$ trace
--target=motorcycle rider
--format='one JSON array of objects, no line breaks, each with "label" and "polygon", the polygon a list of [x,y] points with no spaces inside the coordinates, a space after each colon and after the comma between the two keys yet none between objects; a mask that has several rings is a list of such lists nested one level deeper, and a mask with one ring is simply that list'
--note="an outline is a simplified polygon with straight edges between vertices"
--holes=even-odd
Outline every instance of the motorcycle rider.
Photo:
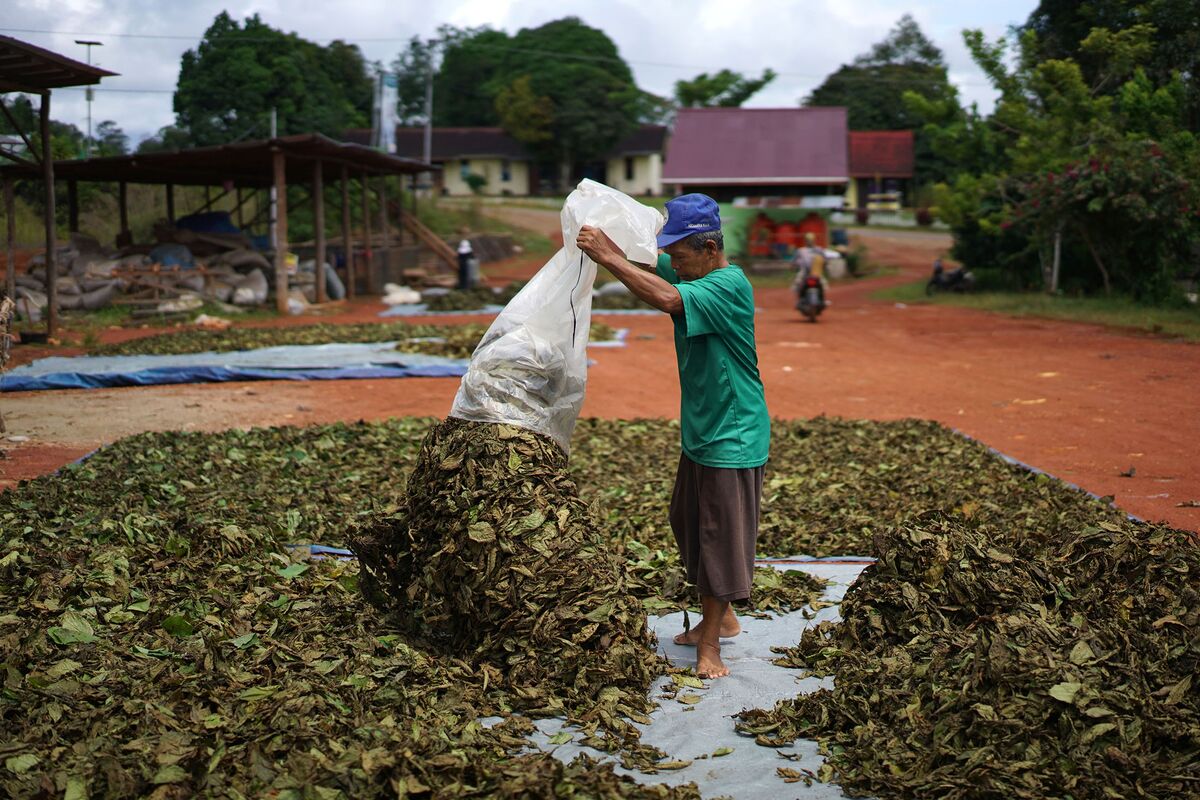
[{"label": "motorcycle rider", "polygon": [[806,281],[810,275],[817,278],[820,282],[820,300],[823,305],[825,301],[826,278],[824,272],[826,258],[822,249],[816,246],[815,237],[811,231],[805,234],[805,245],[797,250],[792,262],[797,270],[796,276],[791,289],[796,294],[798,303]]}]

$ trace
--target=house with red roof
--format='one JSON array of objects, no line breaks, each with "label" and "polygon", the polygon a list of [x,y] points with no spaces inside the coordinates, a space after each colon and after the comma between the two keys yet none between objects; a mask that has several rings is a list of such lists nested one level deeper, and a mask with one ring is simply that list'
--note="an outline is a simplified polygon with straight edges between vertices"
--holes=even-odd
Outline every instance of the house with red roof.
[{"label": "house with red roof", "polygon": [[736,197],[790,197],[843,195],[850,180],[848,145],[847,111],[844,107],[758,108],[681,108],[677,115],[663,171],[663,183],[669,192],[702,192],[721,202],[730,202]]},{"label": "house with red roof", "polygon": [[914,174],[914,140],[912,130],[896,131],[850,131],[849,136],[849,160],[851,181],[846,194],[846,203],[849,208],[868,208],[872,210],[896,210],[910,204]]}]

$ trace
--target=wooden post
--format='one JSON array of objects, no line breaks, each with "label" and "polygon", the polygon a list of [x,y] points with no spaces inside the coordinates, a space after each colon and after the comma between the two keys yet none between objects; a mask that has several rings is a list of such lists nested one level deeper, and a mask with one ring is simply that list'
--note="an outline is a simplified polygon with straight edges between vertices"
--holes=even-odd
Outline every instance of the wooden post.
[{"label": "wooden post", "polygon": [[167,183],[165,186],[166,198],[167,220],[173,224],[175,219],[174,187],[172,183]]},{"label": "wooden post", "polygon": [[12,178],[6,176],[3,181],[3,199],[5,207],[7,232],[6,239],[6,261],[5,288],[6,296],[15,301],[15,208]]},{"label": "wooden post", "polygon": [[45,186],[46,199],[44,216],[46,249],[45,260],[47,296],[47,336],[52,339],[56,334],[58,318],[57,298],[56,235],[55,187],[50,128],[50,92],[46,91],[41,94],[40,111],[40,131],[42,150],[43,181]]},{"label": "wooden post", "polygon": [[405,235],[404,217],[405,211],[403,199],[403,187],[404,181],[402,175],[397,178],[398,187],[397,210],[396,224],[397,234],[397,242],[399,246],[404,247]]},{"label": "wooden post", "polygon": [[363,261],[367,279],[367,290],[369,294],[378,294],[376,277],[372,265],[373,258],[371,236],[370,209],[370,189],[367,175],[364,172],[361,178],[362,190],[362,204],[364,255]]},{"label": "wooden post", "polygon": [[273,167],[277,214],[276,219],[275,254],[275,283],[277,311],[281,314],[286,314],[288,309],[288,280],[286,259],[288,246],[287,231],[287,202],[286,157],[282,150],[274,150],[273,155]]},{"label": "wooden post", "polygon": [[244,226],[243,200],[241,187],[239,185],[236,189],[236,213],[238,228],[243,230]]},{"label": "wooden post", "polygon": [[313,197],[315,240],[316,251],[314,268],[316,281],[315,288],[315,299],[318,304],[326,302],[326,279],[324,269],[326,257],[326,243],[325,220],[323,197],[323,171],[322,162],[318,159],[314,162],[313,179]]},{"label": "wooden post", "polygon": [[341,188],[342,242],[345,266],[347,298],[351,299],[355,298],[355,275],[353,253],[354,249],[351,237],[351,212],[349,188],[350,180],[348,167],[343,165],[341,171]]},{"label": "wooden post", "polygon": [[79,214],[78,191],[77,181],[73,179],[68,180],[68,228],[71,233],[75,233],[79,232]]},{"label": "wooden post", "polygon": [[129,232],[128,216],[127,185],[126,181],[120,181],[118,186],[119,192],[118,200],[119,202],[119,220],[120,234],[124,237],[128,236]]},{"label": "wooden post", "polygon": [[380,270],[390,275],[391,258],[387,206],[386,175],[381,175],[378,182],[379,190],[379,207],[380,231],[382,236]]}]

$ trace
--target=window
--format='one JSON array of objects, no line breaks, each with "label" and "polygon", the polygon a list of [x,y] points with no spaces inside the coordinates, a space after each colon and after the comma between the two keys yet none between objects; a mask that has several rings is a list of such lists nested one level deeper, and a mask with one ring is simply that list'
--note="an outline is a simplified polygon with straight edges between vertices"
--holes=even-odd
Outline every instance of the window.
[{"label": "window", "polygon": [[633,157],[625,157],[625,180],[630,181],[634,180],[635,172],[635,161]]},{"label": "window", "polygon": [[465,181],[470,173],[470,162],[467,158],[460,161],[460,177]]},{"label": "window", "polygon": [[501,161],[501,182],[510,182],[512,178],[511,171],[511,163],[507,158]]}]

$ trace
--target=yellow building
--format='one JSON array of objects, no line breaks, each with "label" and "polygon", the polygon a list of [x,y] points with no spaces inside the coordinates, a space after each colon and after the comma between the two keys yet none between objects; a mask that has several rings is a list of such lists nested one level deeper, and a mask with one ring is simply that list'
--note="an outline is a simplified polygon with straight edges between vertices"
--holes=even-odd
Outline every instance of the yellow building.
[{"label": "yellow building", "polygon": [[666,126],[643,125],[617,145],[607,160],[604,182],[613,188],[632,196],[647,195],[662,195],[662,170],[667,132]]},{"label": "yellow building", "polygon": [[[555,191],[554,180],[558,173],[557,165],[538,163],[524,146],[500,127],[438,127],[431,130],[431,162],[442,169],[434,176],[436,192],[449,196],[468,196],[472,194],[469,176],[476,175],[484,180],[479,192],[486,196],[522,196]],[[575,166],[573,178],[592,177],[630,195],[661,195],[663,159],[667,133],[665,126],[644,125],[622,140],[605,159]],[[424,158],[424,127],[396,127],[396,155],[420,160]],[[364,144],[370,141],[370,129],[356,129],[345,132],[346,141]]]}]

